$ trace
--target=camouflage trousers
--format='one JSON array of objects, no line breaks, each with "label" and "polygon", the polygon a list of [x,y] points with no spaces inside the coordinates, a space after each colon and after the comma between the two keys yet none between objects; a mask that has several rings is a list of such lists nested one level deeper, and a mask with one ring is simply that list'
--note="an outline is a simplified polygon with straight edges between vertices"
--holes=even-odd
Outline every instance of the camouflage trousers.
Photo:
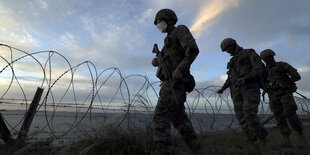
[{"label": "camouflage trousers", "polygon": [[248,141],[252,141],[252,142],[258,139],[264,139],[267,135],[267,131],[263,128],[257,115],[259,103],[260,103],[260,92],[259,87],[243,87],[237,92],[232,92],[232,96],[234,107],[235,115],[242,129],[246,136]]},{"label": "camouflage trousers", "polygon": [[290,130],[288,126],[287,121],[289,122],[293,129],[300,133],[303,131],[303,126],[296,113],[297,107],[292,93],[279,90],[275,91],[270,91],[268,92],[269,100],[269,105],[271,110],[274,114],[274,118],[275,118],[277,122],[277,126],[281,131],[281,133],[285,135],[289,135],[290,134]]},{"label": "camouflage trousers", "polygon": [[188,147],[194,151],[200,149],[201,145],[201,142],[194,130],[191,122],[186,114],[185,109],[184,103],[186,100],[185,84],[181,83],[177,83],[173,85],[173,91],[168,83],[169,82],[164,82],[160,90],[158,102],[154,112],[154,119],[153,117],[154,125],[154,139],[157,146],[158,151],[162,154],[171,154],[173,151],[173,146],[171,142],[171,124],[177,129],[180,134],[184,139]]}]

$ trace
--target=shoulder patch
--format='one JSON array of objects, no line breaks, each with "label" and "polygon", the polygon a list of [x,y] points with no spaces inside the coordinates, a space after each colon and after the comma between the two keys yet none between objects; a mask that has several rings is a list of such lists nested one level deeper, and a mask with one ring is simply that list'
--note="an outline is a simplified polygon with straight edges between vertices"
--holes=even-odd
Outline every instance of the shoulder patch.
[{"label": "shoulder patch", "polygon": [[177,29],[188,29],[187,26],[183,25],[179,25],[178,24]]},{"label": "shoulder patch", "polygon": [[175,34],[181,45],[185,50],[187,48],[198,49],[198,47],[190,31],[187,27],[188,26],[182,25],[180,25],[176,27],[176,31],[177,30]]},{"label": "shoulder patch", "polygon": [[254,49],[244,49],[245,52],[251,57],[259,57],[260,58],[258,54],[256,53]]},{"label": "shoulder patch", "polygon": [[277,62],[277,64],[282,65],[288,65],[288,63],[282,61],[278,61],[280,62]]},{"label": "shoulder patch", "polygon": [[255,50],[253,49],[244,49],[244,51],[249,52],[255,52]]},{"label": "shoulder patch", "polygon": [[187,26],[184,25],[180,25],[176,27],[177,33],[186,34],[186,33],[190,33],[190,31],[187,27]]},{"label": "shoulder patch", "polygon": [[277,63],[282,64],[287,64],[287,63],[282,61],[278,61]]}]

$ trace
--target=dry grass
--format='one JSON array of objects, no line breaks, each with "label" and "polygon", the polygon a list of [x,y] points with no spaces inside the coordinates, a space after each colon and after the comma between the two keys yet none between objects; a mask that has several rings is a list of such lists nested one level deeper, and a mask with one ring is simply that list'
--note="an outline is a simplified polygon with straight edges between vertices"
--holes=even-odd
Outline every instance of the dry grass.
[{"label": "dry grass", "polygon": [[[138,129],[129,131],[120,129],[116,130],[111,128],[106,128],[104,132],[98,133],[90,138],[69,145],[50,145],[34,144],[25,148],[21,154],[37,155],[35,154],[69,155],[88,154],[86,155],[97,154],[110,154],[133,155],[153,154],[155,147],[152,136],[152,130],[150,126],[145,130]],[[293,131],[291,135],[291,138],[293,146],[288,148],[281,145],[282,138],[278,129],[276,128],[270,128],[266,146],[261,148],[261,152],[253,152],[249,153],[248,146],[244,138],[244,134],[239,131],[220,132],[218,133],[207,135],[202,134],[201,137],[203,141],[204,150],[206,154],[249,154],[298,154],[305,155],[310,154],[310,146],[301,145],[297,138],[297,134]],[[176,149],[175,154],[180,154],[180,152],[186,152],[191,154],[190,150],[186,146],[180,136],[176,136],[172,139]],[[0,154],[11,154],[17,150],[21,150],[22,146],[12,146],[8,147],[3,144],[0,148]],[[305,127],[305,135],[306,139],[310,144],[310,126]]]}]

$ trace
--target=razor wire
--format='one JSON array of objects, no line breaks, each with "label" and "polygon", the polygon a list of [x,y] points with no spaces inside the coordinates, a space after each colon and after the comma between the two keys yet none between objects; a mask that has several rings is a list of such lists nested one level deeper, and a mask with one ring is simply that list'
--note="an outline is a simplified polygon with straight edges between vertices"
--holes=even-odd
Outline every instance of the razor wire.
[{"label": "razor wire", "polygon": [[[0,112],[4,114],[4,119],[9,128],[12,133],[17,133],[24,119],[32,98],[34,87],[42,87],[44,90],[34,121],[38,123],[32,127],[30,131],[29,138],[35,139],[44,134],[49,138],[54,140],[66,138],[69,139],[72,134],[79,137],[81,132],[96,132],[109,125],[113,125],[120,128],[132,129],[151,124],[153,111],[159,96],[157,93],[160,87],[160,81],[152,82],[147,76],[139,74],[125,75],[116,67],[112,67],[101,70],[97,68],[95,64],[90,61],[86,61],[73,65],[70,62],[65,56],[58,52],[54,51],[42,51],[30,53],[20,49],[4,44],[0,44],[1,51],[0,58],[0,82],[1,86],[0,95]],[[186,108],[189,118],[193,121],[194,127],[203,132],[215,131],[236,128],[240,128],[234,114],[234,110],[229,90],[220,95],[216,93],[218,86],[210,85],[203,88],[195,88],[192,92],[187,94]],[[297,112],[303,119],[309,119],[310,110],[309,107],[310,100],[302,98],[295,98],[298,108]],[[259,106],[259,116],[262,120],[272,116],[267,100],[261,102]]]}]

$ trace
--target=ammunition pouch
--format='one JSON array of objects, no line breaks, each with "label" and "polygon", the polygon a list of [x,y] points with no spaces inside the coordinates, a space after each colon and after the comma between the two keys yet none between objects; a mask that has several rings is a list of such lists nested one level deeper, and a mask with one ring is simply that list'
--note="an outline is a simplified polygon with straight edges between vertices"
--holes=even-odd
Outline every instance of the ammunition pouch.
[{"label": "ammunition pouch", "polygon": [[190,74],[189,75],[186,81],[185,82],[185,91],[188,92],[192,92],[195,87],[196,84],[195,81],[194,77]]}]

